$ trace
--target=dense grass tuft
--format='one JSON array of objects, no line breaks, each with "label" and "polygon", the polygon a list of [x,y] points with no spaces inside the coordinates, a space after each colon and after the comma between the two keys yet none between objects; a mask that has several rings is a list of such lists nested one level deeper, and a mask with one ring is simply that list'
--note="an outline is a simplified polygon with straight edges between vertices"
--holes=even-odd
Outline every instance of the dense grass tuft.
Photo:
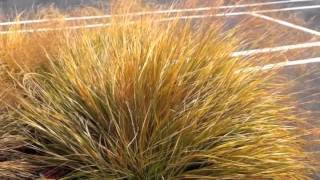
[{"label": "dense grass tuft", "polygon": [[84,32],[77,36],[71,41],[65,41],[67,48],[60,49],[59,56],[51,59],[51,71],[28,76],[23,84],[27,98],[21,100],[21,108],[18,112],[17,120],[28,127],[27,135],[32,145],[39,153],[33,156],[39,165],[49,167],[41,172],[46,177],[63,177],[71,179],[75,177],[89,179],[275,179],[303,179],[308,177],[310,170],[306,162],[307,155],[301,149],[298,138],[293,135],[294,127],[289,125],[296,120],[289,108],[280,102],[287,98],[276,92],[269,92],[270,85],[260,72],[238,73],[249,64],[242,60],[229,57],[234,48],[234,44],[228,34],[221,33],[218,25],[200,25],[194,26],[189,23],[170,22],[166,23],[153,22],[146,17],[136,24],[131,24],[126,21],[117,19],[110,27],[96,33]]},{"label": "dense grass tuft", "polygon": [[[11,49],[3,51],[2,57],[9,68],[3,81],[19,90],[19,95],[15,96],[15,105],[9,104],[0,117],[1,123],[7,125],[0,128],[0,177],[16,179],[41,177],[55,179],[213,179],[311,179],[312,169],[308,153],[303,150],[303,141],[296,125],[300,119],[294,115],[294,107],[287,102],[292,100],[289,95],[283,95],[282,90],[270,77],[271,73],[242,70],[254,64],[244,59],[230,57],[231,53],[238,48],[236,39],[232,33],[223,31],[223,24],[217,23],[182,21],[161,22],[146,16],[133,23],[129,17],[115,17],[110,20],[110,26],[102,29],[55,33],[52,37],[59,38],[53,43],[46,35],[40,33],[33,36],[23,36],[25,42],[15,37]],[[19,43],[32,43],[34,36],[39,42],[29,54]],[[41,59],[33,65],[13,61],[25,58],[31,61]],[[23,70],[23,74],[15,75],[16,67]],[[22,48],[22,55],[15,51],[17,47]],[[11,60],[15,65],[10,65]]]}]

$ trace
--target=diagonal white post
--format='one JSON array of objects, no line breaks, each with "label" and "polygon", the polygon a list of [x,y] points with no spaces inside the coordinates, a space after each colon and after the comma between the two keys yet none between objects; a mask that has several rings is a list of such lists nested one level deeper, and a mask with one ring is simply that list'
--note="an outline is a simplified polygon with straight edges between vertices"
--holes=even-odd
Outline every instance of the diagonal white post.
[{"label": "diagonal white post", "polygon": [[315,57],[317,58],[313,58],[307,59],[297,60],[282,62],[273,64],[269,64],[261,66],[251,67],[242,69],[236,72],[239,73],[249,72],[264,71],[273,70],[285,67],[301,65],[311,64],[316,63],[320,63],[320,57]]},{"label": "diagonal white post", "polygon": [[[121,15],[113,15],[114,16],[132,16],[153,15],[157,14],[176,13],[196,12],[207,11],[218,9],[232,9],[236,8],[253,7],[264,6],[269,5],[284,4],[302,2],[309,2],[318,1],[316,0],[282,0],[284,1],[279,1],[265,2],[259,3],[245,4],[231,5],[215,7],[203,7],[199,8],[179,9],[170,9],[166,10],[150,11],[142,12],[130,13]],[[30,24],[43,23],[53,21],[62,20],[60,19],[40,19],[36,20],[28,20],[13,22],[0,22],[0,26],[18,25],[21,24]],[[102,16],[91,16],[73,17],[63,18],[64,21],[85,20],[99,19],[103,19],[112,17],[112,15],[100,15]],[[307,7],[305,8],[309,8],[311,7]]]},{"label": "diagonal white post", "polygon": [[265,15],[254,13],[250,13],[248,14],[259,18],[260,18],[277,23],[285,26],[288,27],[302,31],[306,33],[308,33],[312,35],[320,36],[320,32],[298,25],[282,20],[271,17]]},{"label": "diagonal white post", "polygon": [[315,41],[317,42],[310,42],[298,44],[281,46],[275,47],[263,48],[259,49],[247,50],[235,52],[232,53],[232,57],[249,56],[260,54],[278,52],[285,52],[290,50],[303,49],[309,48],[320,47],[320,41]]}]

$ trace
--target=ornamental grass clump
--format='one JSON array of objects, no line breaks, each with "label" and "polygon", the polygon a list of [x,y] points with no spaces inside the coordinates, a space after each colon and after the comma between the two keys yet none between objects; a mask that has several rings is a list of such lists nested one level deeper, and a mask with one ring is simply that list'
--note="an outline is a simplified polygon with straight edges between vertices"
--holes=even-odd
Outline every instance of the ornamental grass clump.
[{"label": "ornamental grass clump", "polygon": [[79,179],[236,179],[309,179],[312,171],[308,161],[308,155],[302,148],[303,141],[295,134],[299,129],[294,125],[298,120],[287,103],[288,95],[281,94],[279,86],[273,86],[269,73],[258,71],[242,71],[251,65],[249,61],[229,56],[237,48],[235,39],[230,33],[222,32],[221,24],[198,23],[181,21],[161,22],[144,16],[136,23],[131,22],[125,17],[111,19],[109,27],[98,30],[85,30],[65,40],[57,55],[50,57],[50,72],[45,68],[34,73],[26,74],[21,85],[25,96],[19,100],[20,107],[10,117],[23,128],[22,135],[27,138],[25,148],[24,160],[38,169],[33,172],[46,178]]},{"label": "ornamental grass clump", "polygon": [[[291,95],[287,93],[287,85],[278,85],[282,78],[274,70],[266,71],[259,70],[257,59],[233,57],[234,51],[238,51],[241,43],[247,36],[236,28],[228,32],[225,21],[215,18],[200,20],[178,20],[179,16],[188,15],[176,13],[172,14],[135,16],[114,16],[108,19],[69,23],[59,20],[55,22],[41,24],[34,28],[59,28],[55,31],[27,33],[18,33],[23,27],[12,27],[8,35],[0,36],[0,83],[2,87],[0,94],[0,179],[145,179],[285,179],[311,179],[314,172],[311,155],[304,149],[305,143],[302,137],[307,134],[300,126],[305,119],[296,108],[295,101]],[[69,25],[89,25],[93,23],[111,23],[106,26],[97,28],[66,30]],[[129,11],[136,12],[145,9],[138,6]],[[123,7],[120,3],[112,13],[123,14],[116,9]],[[264,56],[263,63],[271,60],[273,56]],[[79,10],[80,15],[88,11]]]}]

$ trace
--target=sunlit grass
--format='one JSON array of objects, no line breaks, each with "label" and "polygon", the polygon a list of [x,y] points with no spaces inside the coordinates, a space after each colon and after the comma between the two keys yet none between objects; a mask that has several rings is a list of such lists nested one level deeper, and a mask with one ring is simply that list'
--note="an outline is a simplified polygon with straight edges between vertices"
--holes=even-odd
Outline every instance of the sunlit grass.
[{"label": "sunlit grass", "polygon": [[14,94],[14,103],[4,102],[7,106],[0,117],[1,121],[5,126],[1,127],[0,156],[6,157],[0,163],[0,176],[15,178],[36,177],[77,179],[310,179],[313,172],[309,154],[303,150],[303,135],[296,124],[303,120],[294,114],[293,98],[282,93],[283,87],[278,85],[272,77],[273,72],[241,72],[254,63],[241,58],[233,58],[229,55],[238,48],[238,38],[233,33],[223,31],[223,22],[214,21],[213,23],[187,21],[157,22],[154,17],[143,17],[134,25],[129,17],[118,17],[110,20],[111,25],[106,28],[73,32],[65,31],[27,35],[14,33],[1,42],[2,47],[1,56],[6,66],[4,82],[12,89],[19,92]]}]

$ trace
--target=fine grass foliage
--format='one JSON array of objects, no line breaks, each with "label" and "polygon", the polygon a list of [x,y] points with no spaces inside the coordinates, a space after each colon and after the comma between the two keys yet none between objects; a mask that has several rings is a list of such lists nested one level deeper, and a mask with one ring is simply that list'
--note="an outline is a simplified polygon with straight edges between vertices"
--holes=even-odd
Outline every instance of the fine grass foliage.
[{"label": "fine grass foliage", "polygon": [[[28,42],[32,44],[34,39],[42,42],[33,46],[44,51],[29,51],[30,46],[12,45],[22,51],[4,51],[6,55],[10,52],[17,55],[0,57],[13,62],[22,57],[19,52],[25,53],[25,57],[38,66],[26,65],[34,68],[24,68],[20,63],[16,63],[23,72],[17,76],[13,75],[17,70],[11,70],[7,72],[9,80],[19,92],[16,98],[16,105],[9,105],[0,117],[1,123],[9,125],[0,129],[0,176],[13,179],[34,178],[38,177],[52,179],[126,179],[130,180],[199,179],[310,179],[313,171],[309,154],[303,149],[304,142],[296,125],[301,119],[294,114],[294,103],[286,103],[293,100],[288,94],[284,95],[281,87],[271,79],[272,73],[257,71],[242,71],[255,64],[245,59],[231,57],[231,53],[238,49],[239,42],[233,33],[224,31],[222,23],[215,23],[187,21],[160,21],[153,16],[142,16],[134,24],[131,17],[124,16],[111,18],[108,27],[91,30],[80,30],[76,32],[60,31],[53,36],[55,43],[46,35],[43,42],[39,36],[25,36],[31,41],[21,41],[16,38],[11,42]],[[11,136],[14,140],[8,143]]]},{"label": "fine grass foliage", "polygon": [[[283,98],[279,93],[268,93],[269,84],[260,72],[235,73],[249,65],[239,59],[229,57],[234,48],[233,39],[221,32],[217,24],[193,26],[190,22],[177,22],[163,23],[153,22],[146,18],[135,24],[117,20],[113,22],[110,27],[95,34],[86,32],[66,42],[68,47],[60,50],[58,57],[51,59],[51,72],[38,73],[27,78],[24,85],[27,98],[22,100],[17,120],[28,127],[27,135],[33,148],[40,152],[35,158],[42,166],[52,167],[42,172],[47,177],[56,176],[68,179],[76,178],[93,179],[307,179],[310,170],[306,162],[307,155],[299,145],[299,139],[293,134],[294,130],[289,124],[295,121],[295,117],[290,113],[290,108],[280,103]],[[61,169],[66,170],[61,175]]]}]

